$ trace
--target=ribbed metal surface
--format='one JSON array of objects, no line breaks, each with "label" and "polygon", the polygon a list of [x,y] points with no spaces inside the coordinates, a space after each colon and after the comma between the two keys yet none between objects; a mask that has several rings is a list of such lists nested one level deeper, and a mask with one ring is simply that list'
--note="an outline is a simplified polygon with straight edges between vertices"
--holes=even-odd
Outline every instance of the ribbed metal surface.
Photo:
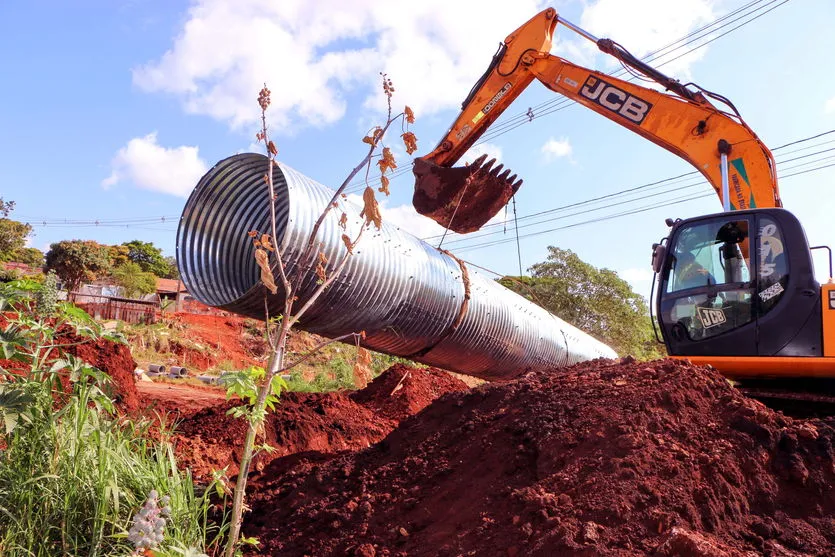
[{"label": "ribbed metal surface", "polygon": [[[453,333],[448,332],[460,311],[465,292],[461,266],[452,258],[398,228],[395,223],[384,223],[382,230],[367,229],[340,277],[302,318],[299,327],[330,338],[363,330],[367,333],[363,344],[373,350],[414,359],[424,363],[489,379],[508,378],[535,367],[561,366],[599,357],[615,357],[615,351],[469,267],[470,298],[464,319]],[[251,317],[263,318],[265,288],[260,282],[249,230],[269,231],[269,209],[263,177],[268,167],[264,155],[240,154],[220,161],[202,178],[186,203],[177,234],[177,259],[183,281],[191,294],[201,302]],[[282,163],[274,172],[279,244],[289,270],[292,274],[315,221],[334,193]],[[341,199],[318,233],[321,249],[330,261],[337,261],[345,252],[339,218],[344,211],[349,217],[348,233],[353,238],[361,225],[359,208]],[[316,276],[308,276],[298,296],[302,305],[316,287]],[[280,287],[278,296],[269,296],[270,315],[278,314],[283,306]]]}]

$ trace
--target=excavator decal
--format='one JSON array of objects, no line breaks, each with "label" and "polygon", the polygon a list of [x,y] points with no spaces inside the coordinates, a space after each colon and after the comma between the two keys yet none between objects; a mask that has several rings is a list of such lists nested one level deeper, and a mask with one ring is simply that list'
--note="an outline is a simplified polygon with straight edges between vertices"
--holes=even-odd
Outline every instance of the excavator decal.
[{"label": "excavator decal", "polygon": [[635,124],[640,125],[651,109],[652,104],[626,92],[603,80],[593,76],[589,76],[580,92],[582,96],[617,114],[626,118]]},{"label": "excavator decal", "polygon": [[[729,165],[737,172],[732,172],[730,176],[730,182],[736,197],[736,205],[731,198],[732,210],[740,210],[748,208],[756,208],[757,206],[746,171],[743,159],[739,158],[729,161]],[[744,187],[740,182],[740,177],[744,182]]]}]

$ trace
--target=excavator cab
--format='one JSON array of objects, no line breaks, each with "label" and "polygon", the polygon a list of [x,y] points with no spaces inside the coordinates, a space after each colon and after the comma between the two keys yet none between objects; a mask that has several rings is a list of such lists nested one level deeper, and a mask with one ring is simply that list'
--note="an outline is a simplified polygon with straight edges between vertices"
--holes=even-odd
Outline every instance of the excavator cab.
[{"label": "excavator cab", "polygon": [[783,209],[769,208],[727,212],[672,222],[668,238],[655,246],[653,264],[659,279],[655,307],[662,337],[671,356],[766,356],[821,357],[824,351],[821,298],[821,286],[815,279],[811,253],[804,230],[795,216]]}]

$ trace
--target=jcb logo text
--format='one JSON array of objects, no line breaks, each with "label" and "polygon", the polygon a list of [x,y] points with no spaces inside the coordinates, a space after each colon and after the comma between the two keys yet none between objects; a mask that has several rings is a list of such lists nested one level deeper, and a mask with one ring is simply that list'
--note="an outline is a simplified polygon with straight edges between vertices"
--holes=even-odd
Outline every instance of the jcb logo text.
[{"label": "jcb logo text", "polygon": [[651,104],[614,86],[599,78],[590,75],[584,84],[580,92],[582,96],[597,103],[601,106],[624,117],[634,123],[640,125],[652,107]]}]

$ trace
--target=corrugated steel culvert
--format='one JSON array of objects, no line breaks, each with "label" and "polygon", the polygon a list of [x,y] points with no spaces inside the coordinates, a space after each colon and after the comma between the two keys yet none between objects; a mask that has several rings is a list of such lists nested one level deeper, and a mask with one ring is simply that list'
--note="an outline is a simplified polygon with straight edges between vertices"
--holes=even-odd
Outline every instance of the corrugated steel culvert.
[{"label": "corrugated steel culvert", "polygon": [[[330,338],[365,330],[364,347],[491,380],[511,377],[531,368],[561,366],[599,357],[616,357],[612,349],[441,251],[400,230],[395,223],[384,222],[382,229],[368,228],[340,277],[300,320],[299,327]],[[177,258],[182,279],[191,294],[204,303],[255,318],[263,319],[265,287],[261,284],[249,230],[269,231],[268,194],[263,179],[269,159],[259,154],[239,154],[220,161],[200,181],[186,203],[177,234]],[[293,272],[316,220],[333,196],[333,191],[281,163],[274,171],[279,245],[289,272]],[[338,221],[343,212],[349,216],[349,235],[353,238],[360,225],[359,208],[343,199],[329,214],[317,236],[329,261],[336,261],[346,251]],[[312,272],[299,292],[298,308],[306,301],[315,287],[317,278]],[[281,287],[277,295],[268,295],[269,314],[277,315],[284,306]],[[462,311],[468,289],[469,297]]]}]

